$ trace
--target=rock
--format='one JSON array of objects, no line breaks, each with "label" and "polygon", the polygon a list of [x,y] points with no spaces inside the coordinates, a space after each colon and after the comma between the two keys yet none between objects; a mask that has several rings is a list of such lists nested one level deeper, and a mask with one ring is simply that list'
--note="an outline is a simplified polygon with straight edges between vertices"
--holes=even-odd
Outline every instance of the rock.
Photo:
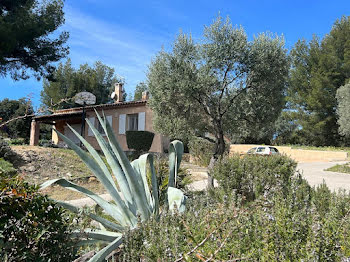
[{"label": "rock", "polygon": [[97,180],[96,177],[93,176],[89,178],[88,182],[93,182]]},{"label": "rock", "polygon": [[32,172],[36,171],[36,167],[34,166],[29,166],[25,168],[25,171],[30,172]]},{"label": "rock", "polygon": [[70,178],[73,176],[69,171],[67,174],[66,172],[66,176]]}]

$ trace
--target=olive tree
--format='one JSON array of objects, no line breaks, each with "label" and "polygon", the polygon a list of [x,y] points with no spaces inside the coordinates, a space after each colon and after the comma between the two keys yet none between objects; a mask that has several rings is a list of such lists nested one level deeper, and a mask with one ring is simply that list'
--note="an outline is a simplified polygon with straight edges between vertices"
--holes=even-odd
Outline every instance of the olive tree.
[{"label": "olive tree", "polygon": [[[174,138],[189,139],[194,136],[201,137],[213,143],[215,147],[209,166],[213,167],[218,158],[224,154],[226,147],[225,138],[244,132],[255,135],[251,130],[245,130],[241,128],[261,128],[261,126],[272,125],[280,113],[283,106],[285,85],[289,66],[287,52],[282,38],[268,34],[259,34],[252,41],[248,41],[244,28],[232,26],[229,19],[224,20],[219,16],[212,25],[205,27],[203,38],[196,43],[189,34],[180,33],[174,43],[171,52],[161,50],[150,65],[147,77],[147,82],[151,95],[150,106],[153,110],[155,128],[160,132]],[[209,175],[209,184],[213,182]]]},{"label": "olive tree", "polygon": [[340,87],[337,91],[336,95],[337,103],[338,103],[337,110],[339,129],[339,133],[344,136],[349,137],[350,137],[350,83],[348,83],[343,86]]}]

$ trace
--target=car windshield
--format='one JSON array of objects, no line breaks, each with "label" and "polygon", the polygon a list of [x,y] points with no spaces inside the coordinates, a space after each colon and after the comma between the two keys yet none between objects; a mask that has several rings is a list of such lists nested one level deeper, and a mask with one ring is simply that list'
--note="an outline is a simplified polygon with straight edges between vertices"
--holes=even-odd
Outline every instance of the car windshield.
[{"label": "car windshield", "polygon": [[265,151],[265,147],[259,147],[257,150],[257,152],[264,152]]},{"label": "car windshield", "polygon": [[253,148],[249,149],[247,153],[250,154],[255,152],[256,148]]}]

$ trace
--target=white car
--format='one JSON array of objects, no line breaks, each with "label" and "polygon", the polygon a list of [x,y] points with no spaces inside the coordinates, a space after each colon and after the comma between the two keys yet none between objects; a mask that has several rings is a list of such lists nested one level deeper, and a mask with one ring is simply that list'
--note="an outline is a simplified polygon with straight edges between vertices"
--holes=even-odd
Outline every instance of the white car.
[{"label": "white car", "polygon": [[248,150],[247,154],[267,155],[272,155],[279,154],[279,150],[278,152],[277,148],[270,146],[258,146],[260,147],[255,147]]}]

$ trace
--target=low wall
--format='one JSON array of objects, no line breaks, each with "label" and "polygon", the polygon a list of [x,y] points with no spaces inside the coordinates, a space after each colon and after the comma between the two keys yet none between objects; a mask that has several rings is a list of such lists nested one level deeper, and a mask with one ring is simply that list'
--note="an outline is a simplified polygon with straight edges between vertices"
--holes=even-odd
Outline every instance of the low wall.
[{"label": "low wall", "polygon": [[[347,160],[348,154],[347,152],[337,151],[325,151],[313,150],[295,149],[291,147],[285,146],[273,146],[278,149],[280,153],[284,154],[290,157],[298,162],[323,162],[338,161]],[[250,148],[259,146],[260,145],[248,144],[234,144],[230,146],[230,154],[237,153],[246,153]]]}]

